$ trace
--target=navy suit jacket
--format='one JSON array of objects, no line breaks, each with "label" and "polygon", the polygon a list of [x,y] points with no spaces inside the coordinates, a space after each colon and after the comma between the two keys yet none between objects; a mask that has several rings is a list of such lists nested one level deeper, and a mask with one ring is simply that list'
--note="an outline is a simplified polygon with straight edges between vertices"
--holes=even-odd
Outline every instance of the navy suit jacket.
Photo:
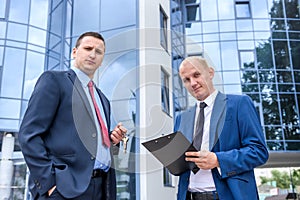
[{"label": "navy suit jacket", "polygon": [[[37,82],[35,88],[29,101],[27,110],[24,116],[19,133],[19,140],[24,157],[30,172],[29,187],[34,198],[44,194],[53,186],[56,185],[58,191],[66,198],[73,198],[83,193],[89,185],[95,161],[97,146],[97,133],[92,111],[85,93],[79,80],[73,70],[67,71],[47,71],[43,73]],[[108,200],[116,199],[116,187],[115,172],[112,166],[104,183],[105,189],[102,191]],[[108,130],[110,130],[110,106],[109,102],[102,92],[97,88],[98,93],[102,103],[107,122]]]},{"label": "navy suit jacket", "polygon": [[[268,152],[266,146],[264,137],[257,112],[251,99],[245,95],[226,95],[219,92],[215,100],[210,121],[209,138],[209,145],[210,151],[215,152],[219,162],[220,168],[220,174],[217,168],[212,169],[213,179],[220,199],[229,200],[253,200],[258,199],[258,195],[254,173],[254,168],[265,163],[268,158]],[[177,131],[181,131],[191,143],[194,131],[194,122],[196,107],[194,107],[177,116],[174,128]],[[179,200],[185,200],[191,171],[187,171],[180,175],[177,198]]]}]

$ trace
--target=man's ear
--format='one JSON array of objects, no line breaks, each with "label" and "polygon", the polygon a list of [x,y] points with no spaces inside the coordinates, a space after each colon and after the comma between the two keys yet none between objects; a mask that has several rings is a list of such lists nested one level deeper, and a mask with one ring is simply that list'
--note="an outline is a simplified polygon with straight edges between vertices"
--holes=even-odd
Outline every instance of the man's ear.
[{"label": "man's ear", "polygon": [[215,71],[214,70],[212,67],[209,67],[209,71],[210,79],[213,79]]},{"label": "man's ear", "polygon": [[72,58],[74,59],[76,56],[77,48],[75,46],[72,50]]}]

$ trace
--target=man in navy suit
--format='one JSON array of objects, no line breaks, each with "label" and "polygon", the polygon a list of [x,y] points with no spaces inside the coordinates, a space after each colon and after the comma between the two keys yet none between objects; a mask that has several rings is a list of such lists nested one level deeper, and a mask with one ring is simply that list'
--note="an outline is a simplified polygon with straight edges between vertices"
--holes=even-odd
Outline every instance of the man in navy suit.
[{"label": "man in navy suit", "polygon": [[110,133],[110,104],[108,100],[100,90],[95,85],[93,81],[95,71],[99,68],[103,60],[105,49],[105,43],[103,38],[99,33],[93,32],[86,32],[79,37],[72,51],[72,55],[74,59],[74,63],[70,70],[66,71],[47,71],[42,74],[37,82],[31,97],[19,131],[19,140],[24,157],[30,171],[29,188],[34,199],[53,199],[60,200],[64,199],[97,200],[112,200],[116,199],[116,183],[113,159],[112,154],[112,146],[117,145],[125,135],[127,131],[120,122]]},{"label": "man in navy suit", "polygon": [[189,92],[197,101],[196,106],[180,114],[176,119],[174,129],[183,133],[190,142],[197,143],[193,141],[199,113],[199,104],[205,103],[202,122],[204,120],[201,147],[200,151],[193,152],[186,152],[186,160],[193,162],[197,165],[198,170],[186,171],[180,175],[177,198],[179,200],[198,200],[202,199],[211,200],[215,199],[230,200],[253,200],[258,199],[258,193],[254,173],[254,168],[265,163],[268,158],[268,152],[266,146],[264,137],[257,112],[250,98],[245,95],[226,95],[216,90],[213,85],[214,69],[209,67],[205,59],[197,57],[188,57],[180,64],[179,73],[184,85]]}]

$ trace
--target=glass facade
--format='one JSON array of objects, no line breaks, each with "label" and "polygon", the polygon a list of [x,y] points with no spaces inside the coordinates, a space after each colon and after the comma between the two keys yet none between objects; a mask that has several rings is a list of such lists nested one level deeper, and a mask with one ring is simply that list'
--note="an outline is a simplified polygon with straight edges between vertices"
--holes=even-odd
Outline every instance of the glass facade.
[{"label": "glass facade", "polygon": [[[66,0],[25,0],[21,2],[17,0],[0,0],[0,130],[0,146],[3,137],[7,132],[12,133],[17,142],[19,126],[27,106],[27,104],[36,82],[41,73],[47,70],[68,70],[72,62],[71,52],[76,40],[81,33],[88,31],[98,31],[103,35],[106,41],[106,56],[98,73],[98,85],[111,101],[112,109],[112,127],[118,122],[122,122],[128,130],[129,141],[127,151],[135,152],[136,138],[135,120],[136,112],[136,89],[138,85],[137,67],[138,59],[136,32],[137,28],[137,0],[128,0],[121,3],[117,1],[101,0],[97,1],[91,0],[80,1]],[[118,199],[136,199],[136,194],[135,155],[130,153],[125,154],[120,149],[119,154],[115,156],[117,172],[117,179]],[[17,199],[23,199],[23,193],[27,194],[26,182],[26,166],[21,156],[19,146],[15,144],[14,155],[14,167],[13,190],[10,198]],[[25,195],[28,200],[30,195]]]},{"label": "glass facade", "polygon": [[[222,80],[221,85],[225,93],[247,94],[252,98],[259,112],[269,151],[300,151],[299,105],[300,101],[300,64],[299,60],[300,52],[300,19],[299,12],[300,8],[298,0],[203,0],[199,1],[193,0],[184,1],[172,1],[179,9],[173,9],[173,27],[178,28],[177,21],[181,19],[184,25],[184,30],[180,32],[184,35],[186,42],[186,50],[184,55],[203,55],[209,59]],[[179,37],[173,34],[173,51],[176,56]],[[174,98],[179,101],[182,97],[179,95]],[[178,65],[173,65],[176,72]],[[191,8],[196,9],[191,13]],[[177,81],[176,75],[173,82]]]}]

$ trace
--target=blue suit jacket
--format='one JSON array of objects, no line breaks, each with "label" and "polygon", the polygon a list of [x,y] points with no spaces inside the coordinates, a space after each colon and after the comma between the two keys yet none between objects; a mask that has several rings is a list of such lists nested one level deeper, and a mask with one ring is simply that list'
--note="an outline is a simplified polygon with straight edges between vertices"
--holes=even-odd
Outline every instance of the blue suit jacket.
[{"label": "blue suit jacket", "polygon": [[[254,173],[253,169],[258,166],[264,164],[268,158],[268,152],[265,143],[264,137],[257,112],[250,98],[244,95],[226,95],[219,92],[215,100],[210,121],[209,140],[210,151],[215,152],[219,162],[221,175],[217,168],[212,169],[212,173],[215,185],[220,198],[226,200],[241,200],[253,200],[258,199],[258,195]],[[181,131],[187,138],[192,143],[194,122],[196,107],[194,107],[177,116],[174,128],[177,131]],[[177,198],[179,200],[185,200],[191,171],[187,171],[180,175]]]},{"label": "blue suit jacket", "polygon": [[[66,198],[72,198],[81,194],[86,190],[90,182],[95,160],[97,147],[97,133],[91,108],[85,93],[74,71],[71,70],[67,71],[47,71],[42,74],[37,83],[31,97],[19,131],[19,140],[24,157],[30,171],[29,187],[34,199],[45,193],[53,186],[56,185],[59,192]],[[107,199],[111,200],[116,198],[116,187],[115,172],[112,166],[109,171],[107,178],[104,183],[105,189],[103,192]],[[108,130],[110,126],[110,103],[98,88],[97,90],[103,106],[107,122]]]}]

